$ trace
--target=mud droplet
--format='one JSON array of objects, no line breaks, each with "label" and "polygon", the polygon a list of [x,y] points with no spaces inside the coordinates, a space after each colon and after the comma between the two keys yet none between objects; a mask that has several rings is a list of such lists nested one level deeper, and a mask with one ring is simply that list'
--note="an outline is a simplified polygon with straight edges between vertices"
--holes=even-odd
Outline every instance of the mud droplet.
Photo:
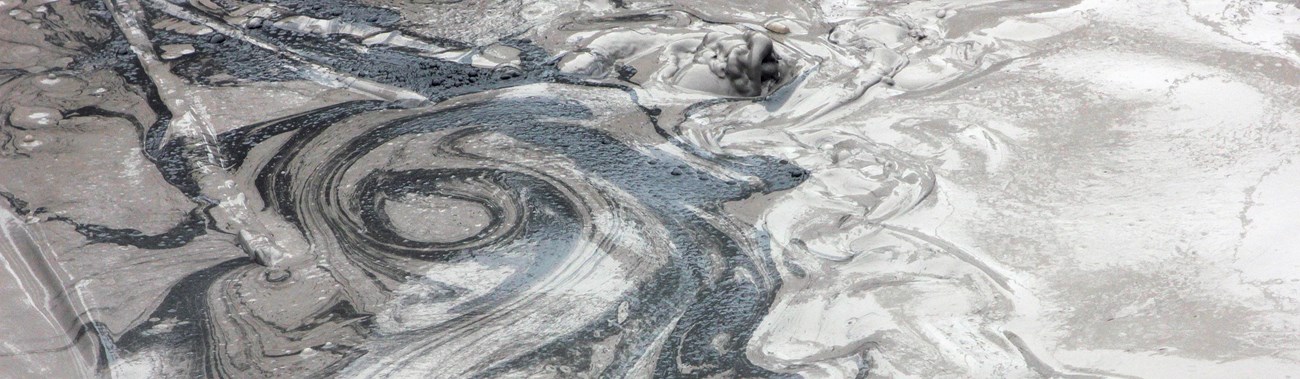
[{"label": "mud droplet", "polygon": [[791,30],[788,26],[783,23],[779,21],[772,21],[765,24],[765,28],[770,31],[774,33],[781,34],[789,34]]}]

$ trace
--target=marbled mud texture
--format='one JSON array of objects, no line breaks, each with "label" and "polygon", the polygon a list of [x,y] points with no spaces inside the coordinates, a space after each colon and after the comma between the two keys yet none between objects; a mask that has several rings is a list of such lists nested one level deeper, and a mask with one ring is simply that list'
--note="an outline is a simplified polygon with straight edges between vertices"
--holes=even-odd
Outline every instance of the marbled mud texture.
[{"label": "marbled mud texture", "polygon": [[0,377],[460,378],[464,377],[847,378],[1287,378],[1300,372],[1300,40],[1300,8],[1294,2],[1229,0],[856,1],[424,0],[0,0],[0,350]]}]

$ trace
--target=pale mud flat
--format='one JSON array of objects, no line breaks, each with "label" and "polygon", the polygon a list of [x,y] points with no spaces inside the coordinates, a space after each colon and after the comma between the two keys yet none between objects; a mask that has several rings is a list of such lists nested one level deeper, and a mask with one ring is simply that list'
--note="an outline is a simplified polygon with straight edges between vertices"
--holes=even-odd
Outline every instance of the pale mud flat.
[{"label": "pale mud flat", "polygon": [[[1294,160],[1300,129],[1300,54],[1300,10],[1293,4],[1266,2],[1141,2],[1085,1],[1042,12],[1015,13],[965,4],[911,3],[895,11],[922,20],[939,8],[949,17],[936,25],[949,48],[970,41],[997,54],[995,67],[970,69],[962,77],[929,88],[885,90],[852,112],[775,130],[701,131],[722,150],[741,149],[785,156],[811,170],[813,181],[774,201],[762,223],[773,233],[774,255],[800,264],[800,273],[786,276],[779,303],[768,315],[749,356],[795,372],[814,363],[818,373],[836,377],[858,351],[869,350],[884,377],[1290,377],[1300,371],[1300,258],[1297,247],[1300,168]],[[935,176],[931,196],[906,213],[873,221],[873,212],[841,211],[858,175],[879,175],[890,170],[852,161],[846,165],[838,148],[858,139],[902,151]],[[911,84],[905,79],[948,70],[942,55],[916,56],[895,77],[898,88]],[[893,227],[944,241],[930,246],[954,255],[935,258],[883,235]],[[800,242],[781,246],[783,233]],[[891,258],[867,257],[873,252],[890,252]],[[963,13],[985,12],[975,19],[963,18]]]},{"label": "pale mud flat", "polygon": [[[1294,159],[1300,130],[1300,54],[1300,10],[1292,4],[1268,2],[1082,2],[985,4],[924,2],[885,7],[884,13],[910,24],[914,33],[938,37],[899,49],[910,61],[892,76],[893,83],[817,118],[779,119],[782,109],[739,106],[690,121],[684,134],[717,151],[779,155],[811,170],[811,180],[788,194],[759,200],[758,227],[770,232],[784,285],[749,347],[748,358],[770,369],[818,377],[853,376],[866,361],[872,377],[1289,377],[1299,372],[1300,262],[1296,251],[1300,179]],[[865,3],[858,14],[850,2],[826,2],[821,10],[826,18],[844,20],[883,12]],[[794,44],[799,33],[774,38]]]},{"label": "pale mud flat", "polygon": [[[394,29],[300,16],[262,3],[190,2],[187,14],[160,1],[112,3],[165,9],[138,27],[259,42],[247,24],[358,40],[361,48],[390,45],[496,72],[521,65],[520,50],[502,40],[529,37],[567,81],[497,88],[411,109],[385,110],[323,123],[331,131],[307,144],[279,135],[249,148],[246,167],[199,178],[197,194],[163,178],[142,133],[164,106],[175,116],[165,137],[205,139],[358,100],[438,101],[439,92],[364,77],[296,50],[268,48],[297,64],[301,78],[262,80],[216,75],[207,86],[171,72],[200,43],[167,43],[147,52],[148,39],[131,40],[132,47],[166,104],[150,108],[143,92],[106,68],[79,72],[74,63],[87,42],[107,40],[129,17],[91,23],[89,13],[62,2],[0,0],[0,193],[0,314],[13,321],[0,328],[0,377],[293,376],[397,377],[442,376],[763,376],[919,378],[948,377],[1286,378],[1300,372],[1300,161],[1300,14],[1296,4],[1270,1],[825,1],[814,3],[714,1],[359,2],[401,13]],[[631,174],[591,168],[619,163],[579,157],[564,140],[557,155],[524,132],[404,135],[359,152],[345,149],[402,117],[473,111],[476,103],[549,98],[571,100],[519,108],[559,120],[573,115],[542,106],[581,104],[595,115],[579,123],[609,135],[624,160],[652,157],[661,165]],[[335,206],[328,196],[359,199],[372,172],[412,172],[433,162],[456,169],[496,169],[539,177],[541,184],[461,183],[465,198],[392,190],[382,219],[398,239],[373,242],[376,224],[346,224],[369,210]],[[664,269],[691,252],[683,240],[741,252],[751,264],[705,262],[702,276],[752,281],[757,295],[705,310],[724,319],[659,316],[694,294],[652,294]],[[538,220],[563,220],[572,207],[586,234],[567,249],[557,238],[567,225],[542,225],[536,240],[496,231],[498,212],[550,183],[565,190]],[[467,243],[482,235],[520,244],[501,254],[447,262],[388,256],[386,248]],[[721,163],[719,156],[765,156],[803,168],[793,188],[734,187],[768,180]],[[277,167],[305,178],[328,177],[335,182],[289,181],[290,204],[261,183],[286,145],[306,152]],[[283,265],[250,252],[250,229],[287,251]],[[630,189],[656,173],[690,182]],[[219,267],[223,279],[190,289],[186,281]],[[551,346],[574,334],[587,350],[557,353]],[[135,231],[104,242],[85,226]],[[164,309],[182,294],[201,299],[195,309]],[[186,15],[224,6],[224,23]],[[189,312],[220,320],[196,332]],[[636,107],[656,108],[657,135]],[[520,122],[498,107],[484,113]],[[623,91],[577,85],[622,85]],[[727,359],[694,362],[716,352]],[[289,281],[266,279],[293,270]]]}]

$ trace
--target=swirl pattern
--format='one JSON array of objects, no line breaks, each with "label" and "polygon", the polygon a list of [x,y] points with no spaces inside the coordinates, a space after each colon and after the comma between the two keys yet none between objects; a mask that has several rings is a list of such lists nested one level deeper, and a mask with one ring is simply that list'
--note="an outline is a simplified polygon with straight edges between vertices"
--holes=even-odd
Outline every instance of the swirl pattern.
[{"label": "swirl pattern", "polygon": [[[659,373],[762,372],[739,353],[779,284],[759,236],[715,215],[722,202],[791,187],[803,180],[803,169],[771,158],[713,156],[706,160],[672,144],[659,142],[651,117],[632,108],[602,118],[578,101],[527,95],[511,97],[477,96],[454,105],[411,109],[386,108],[360,102],[337,107],[370,110],[317,125],[298,117],[241,129],[238,138],[264,140],[240,156],[239,176],[255,182],[267,206],[305,235],[307,253],[293,259],[286,274],[252,266],[234,269],[208,294],[209,317],[234,323],[209,330],[206,344],[224,346],[201,366],[230,375],[272,375],[286,368],[309,372],[348,366],[347,375],[381,377],[436,371],[452,376],[497,375],[509,372],[550,369],[618,376],[649,367]],[[293,318],[274,305],[296,301],[310,303],[314,313]],[[617,96],[617,91],[569,89],[567,99],[584,92]],[[334,360],[302,359],[303,352],[335,354]],[[568,359],[573,355],[590,356],[599,349],[604,361]],[[260,355],[259,368],[233,364]],[[273,346],[284,351],[281,358],[269,358]]]}]

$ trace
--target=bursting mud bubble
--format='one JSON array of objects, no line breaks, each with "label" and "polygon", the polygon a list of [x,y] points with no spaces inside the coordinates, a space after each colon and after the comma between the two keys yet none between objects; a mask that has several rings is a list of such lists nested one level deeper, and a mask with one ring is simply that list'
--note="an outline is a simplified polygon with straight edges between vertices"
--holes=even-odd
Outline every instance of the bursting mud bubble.
[{"label": "bursting mud bubble", "polygon": [[295,377],[402,378],[521,377],[787,378],[1280,377],[1300,370],[1300,261],[1294,257],[1300,141],[1300,7],[1269,1],[632,1],[526,1],[0,0],[0,283],[0,377]]}]

